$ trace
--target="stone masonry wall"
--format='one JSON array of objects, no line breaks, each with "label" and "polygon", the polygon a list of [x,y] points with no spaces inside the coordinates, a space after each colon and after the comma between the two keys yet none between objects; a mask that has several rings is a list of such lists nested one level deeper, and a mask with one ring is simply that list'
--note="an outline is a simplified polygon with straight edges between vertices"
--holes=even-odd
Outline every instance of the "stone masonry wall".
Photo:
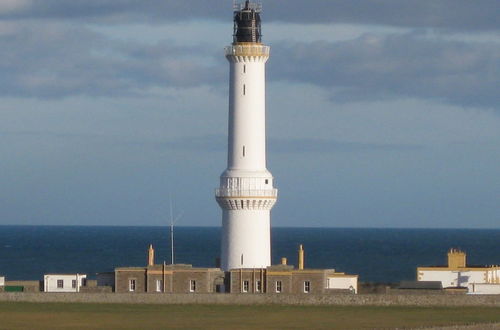
[{"label": "stone masonry wall", "polygon": [[267,294],[261,295],[255,294],[181,294],[127,293],[12,293],[2,292],[0,296],[0,301],[47,302],[99,303],[164,304],[211,304],[244,305],[267,304],[304,305],[362,305],[385,306],[491,306],[500,307],[500,295],[483,295],[479,296],[465,295],[390,295],[380,294],[358,295],[307,295]]}]

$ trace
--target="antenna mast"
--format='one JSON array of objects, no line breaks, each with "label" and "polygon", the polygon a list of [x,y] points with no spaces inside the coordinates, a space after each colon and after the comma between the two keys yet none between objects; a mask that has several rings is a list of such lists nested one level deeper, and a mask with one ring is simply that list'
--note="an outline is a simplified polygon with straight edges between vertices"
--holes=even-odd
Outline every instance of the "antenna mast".
[{"label": "antenna mast", "polygon": [[170,197],[170,234],[171,252],[171,263],[173,266],[174,262],[174,224],[173,213],[172,204],[172,200]]},{"label": "antenna mast", "polygon": [[170,238],[171,260],[171,264],[173,265],[175,264],[174,253],[174,224],[182,217],[183,213],[182,211],[174,220],[173,214],[172,199],[170,196]]}]

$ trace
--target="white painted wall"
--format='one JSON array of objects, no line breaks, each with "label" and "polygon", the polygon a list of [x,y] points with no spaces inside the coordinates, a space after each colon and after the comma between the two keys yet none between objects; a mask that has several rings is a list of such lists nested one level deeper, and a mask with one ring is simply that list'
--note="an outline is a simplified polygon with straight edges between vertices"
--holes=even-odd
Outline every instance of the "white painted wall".
[{"label": "white painted wall", "polygon": [[0,277],[0,286],[4,286],[5,284],[5,277],[1,276]]},{"label": "white painted wall", "polygon": [[[45,274],[44,277],[44,292],[79,292],[82,285],[83,280],[88,276],[84,274]],[[62,287],[58,287],[58,281],[62,281],[63,285]],[[76,287],[73,287],[73,281],[76,281]]]},{"label": "white painted wall", "polygon": [[267,210],[223,210],[223,214],[222,225],[224,229],[224,235],[222,235],[221,256],[221,265],[222,269],[228,270],[236,268],[265,268],[271,264],[270,227],[270,212]]},{"label": "white painted wall", "polygon": [[486,275],[487,277],[487,283],[496,283],[500,284],[500,266],[496,266],[489,268]]},{"label": "white painted wall", "polygon": [[[265,62],[268,60],[266,56],[251,57],[249,56],[228,56],[230,63],[230,97],[229,97],[228,168],[232,169],[255,170],[266,170],[266,127],[265,120],[266,116],[265,97]],[[245,156],[243,156],[243,147],[245,147]]]},{"label": "white painted wall", "polygon": [[475,270],[466,270],[462,271],[452,270],[419,270],[418,279],[420,281],[441,281],[443,288],[450,287],[458,287],[456,286],[467,287],[473,283],[485,283],[487,271]]},{"label": "white painted wall", "polygon": [[352,276],[342,275],[344,276],[334,277],[329,277],[327,280],[327,289],[354,289],[354,291],[357,295],[358,289],[358,277],[354,275]]},{"label": "white painted wall", "polygon": [[475,284],[470,284],[469,287],[469,294],[500,294],[500,283],[498,284],[484,283],[479,283]]}]

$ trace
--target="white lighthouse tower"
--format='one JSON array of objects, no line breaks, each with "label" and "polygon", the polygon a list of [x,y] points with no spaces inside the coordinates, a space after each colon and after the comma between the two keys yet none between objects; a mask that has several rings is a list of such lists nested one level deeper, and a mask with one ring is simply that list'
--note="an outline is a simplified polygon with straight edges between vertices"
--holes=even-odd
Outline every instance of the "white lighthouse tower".
[{"label": "white lighthouse tower", "polygon": [[243,4],[236,4],[234,10],[234,26],[233,43],[225,49],[226,57],[230,63],[230,77],[228,135],[228,163],[227,168],[220,177],[220,188],[216,190],[216,199],[223,211],[222,224],[221,269],[226,270],[241,268],[264,268],[271,265],[270,220],[270,212],[277,199],[277,190],[273,186],[273,177],[266,167],[265,89],[265,64],[269,57],[270,47],[261,43],[261,22],[260,17],[261,5],[246,0]]}]

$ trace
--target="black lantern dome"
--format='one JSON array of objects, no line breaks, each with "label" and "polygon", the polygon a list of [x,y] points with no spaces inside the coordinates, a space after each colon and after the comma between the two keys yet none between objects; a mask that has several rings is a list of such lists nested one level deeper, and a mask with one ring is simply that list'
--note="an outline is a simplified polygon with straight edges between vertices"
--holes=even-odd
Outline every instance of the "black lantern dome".
[{"label": "black lantern dome", "polygon": [[251,2],[248,0],[243,5],[239,5],[235,8],[234,15],[234,26],[233,43],[261,43],[262,34],[261,31],[261,19],[260,17],[261,5],[256,3]]}]

